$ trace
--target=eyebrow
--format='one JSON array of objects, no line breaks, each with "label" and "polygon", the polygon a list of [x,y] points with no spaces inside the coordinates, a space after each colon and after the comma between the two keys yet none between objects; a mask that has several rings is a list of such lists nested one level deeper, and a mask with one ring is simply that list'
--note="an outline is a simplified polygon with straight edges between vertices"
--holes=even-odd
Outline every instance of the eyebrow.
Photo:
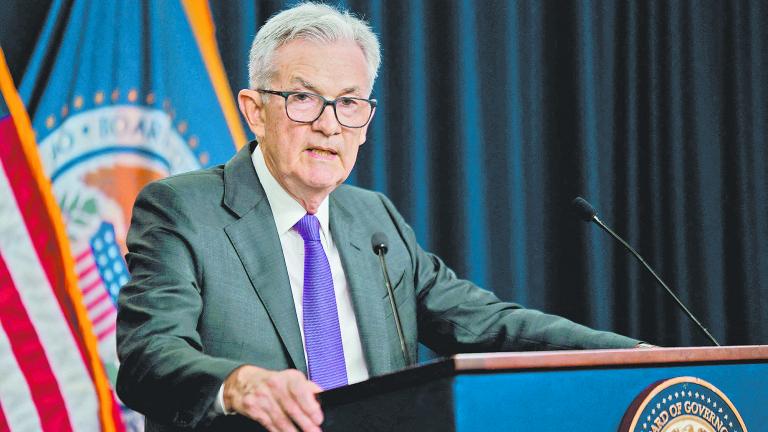
[{"label": "eyebrow", "polygon": [[[315,93],[319,94],[320,92],[315,86],[307,81],[300,77],[294,77],[291,81],[296,83],[302,86]],[[359,93],[361,87],[355,86],[343,88],[340,94],[355,93]]]}]

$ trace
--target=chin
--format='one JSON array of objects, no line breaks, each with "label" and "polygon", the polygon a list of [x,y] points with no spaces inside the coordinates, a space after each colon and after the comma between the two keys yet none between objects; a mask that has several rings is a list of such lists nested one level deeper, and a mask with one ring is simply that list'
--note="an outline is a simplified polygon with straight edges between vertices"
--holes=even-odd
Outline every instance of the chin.
[{"label": "chin", "polygon": [[314,174],[305,177],[305,184],[313,188],[318,190],[323,189],[334,188],[340,184],[346,179],[347,175],[341,175],[338,173],[312,173]]},{"label": "chin", "polygon": [[338,181],[329,179],[322,179],[312,178],[310,179],[305,179],[302,183],[310,189],[317,191],[331,190],[340,184],[342,182]]}]

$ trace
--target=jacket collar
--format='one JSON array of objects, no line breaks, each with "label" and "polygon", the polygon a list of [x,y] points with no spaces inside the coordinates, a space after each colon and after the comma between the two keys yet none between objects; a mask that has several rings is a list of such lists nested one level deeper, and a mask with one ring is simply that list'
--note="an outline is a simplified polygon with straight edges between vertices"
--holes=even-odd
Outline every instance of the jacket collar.
[{"label": "jacket collar", "polygon": [[224,191],[223,204],[239,217],[243,217],[251,209],[265,199],[266,196],[257,176],[251,158],[251,154],[257,146],[256,140],[252,142],[240,149],[235,156],[226,163],[224,167]]}]

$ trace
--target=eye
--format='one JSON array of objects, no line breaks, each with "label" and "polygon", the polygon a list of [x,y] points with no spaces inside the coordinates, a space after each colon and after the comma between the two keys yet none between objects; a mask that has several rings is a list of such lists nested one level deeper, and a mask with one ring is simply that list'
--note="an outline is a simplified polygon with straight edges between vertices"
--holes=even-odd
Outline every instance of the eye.
[{"label": "eye", "polygon": [[293,95],[293,97],[294,99],[301,102],[306,101],[312,99],[311,95],[310,95],[307,93],[297,93]]},{"label": "eye", "polygon": [[352,107],[356,106],[358,103],[357,99],[347,97],[343,97],[338,99],[337,105],[341,105],[343,107]]}]

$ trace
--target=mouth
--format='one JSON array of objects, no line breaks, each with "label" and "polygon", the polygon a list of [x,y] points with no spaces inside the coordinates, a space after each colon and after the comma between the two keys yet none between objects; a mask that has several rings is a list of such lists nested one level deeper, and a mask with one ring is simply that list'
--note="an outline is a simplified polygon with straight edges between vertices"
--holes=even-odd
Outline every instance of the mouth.
[{"label": "mouth", "polygon": [[333,149],[329,148],[319,147],[312,147],[305,150],[311,157],[322,160],[331,160],[335,159],[338,155],[337,151]]}]

